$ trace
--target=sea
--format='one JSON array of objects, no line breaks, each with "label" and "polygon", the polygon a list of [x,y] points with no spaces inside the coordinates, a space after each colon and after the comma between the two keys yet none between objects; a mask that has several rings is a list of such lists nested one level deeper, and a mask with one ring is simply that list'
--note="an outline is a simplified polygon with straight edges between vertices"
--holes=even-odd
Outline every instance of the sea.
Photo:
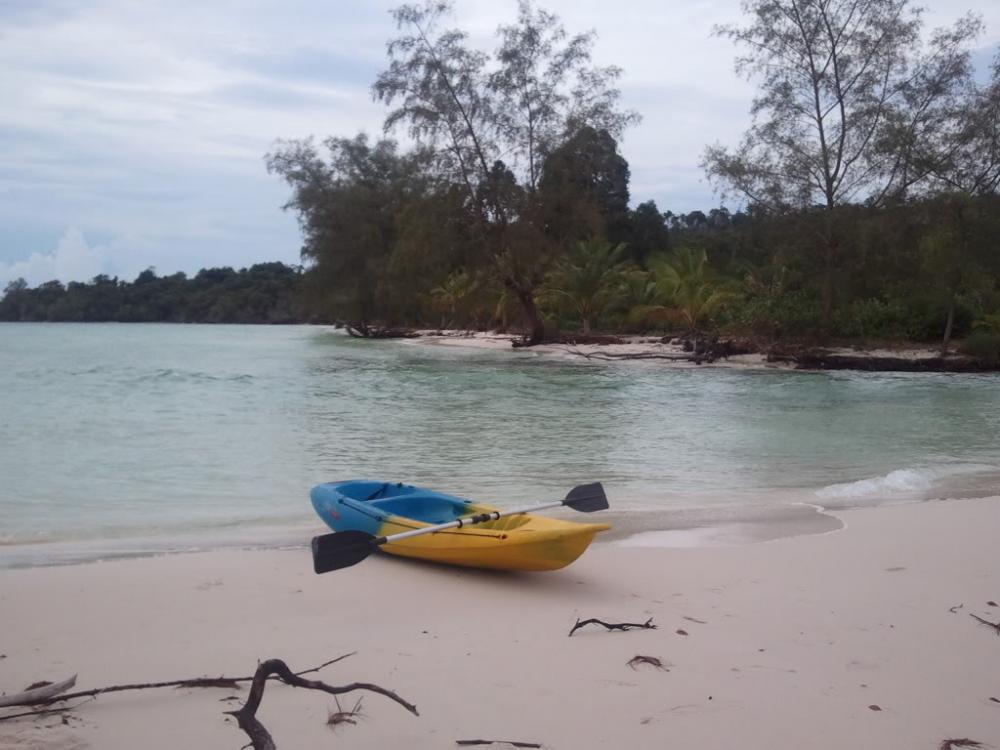
[{"label": "sea", "polygon": [[839,529],[838,509],[1000,495],[1000,377],[989,374],[814,372],[716,367],[675,367],[656,361],[603,362],[536,352],[439,345],[418,340],[378,341],[353,339],[329,327],[0,323],[0,568],[82,562],[118,557],[232,547],[297,547],[324,530],[309,504],[309,489],[320,482],[364,478],[412,483],[510,508],[562,498],[575,484],[599,481],[606,487],[620,543],[656,536],[655,544],[728,543]]}]

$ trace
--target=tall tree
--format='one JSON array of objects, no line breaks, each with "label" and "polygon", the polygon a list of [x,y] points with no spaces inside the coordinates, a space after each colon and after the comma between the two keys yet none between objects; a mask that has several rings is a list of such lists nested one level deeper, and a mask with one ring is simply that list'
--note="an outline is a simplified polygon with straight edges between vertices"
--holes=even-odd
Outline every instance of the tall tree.
[{"label": "tall tree", "polygon": [[752,105],[753,122],[735,153],[717,145],[707,149],[703,164],[710,178],[725,190],[741,194],[748,202],[773,209],[823,207],[821,235],[824,313],[829,323],[834,300],[835,274],[841,242],[837,208],[846,203],[863,200],[878,203],[901,193],[922,176],[913,170],[900,134],[922,132],[933,126],[932,110],[960,86],[969,74],[966,45],[981,29],[977,18],[965,17],[950,31],[935,34],[927,45],[921,45],[921,12],[907,0],[746,0],[743,7],[749,18],[748,26],[722,26],[716,31],[745,48],[745,54],[737,59],[737,71],[760,79],[760,90]]},{"label": "tall tree", "polygon": [[302,256],[313,265],[312,281],[318,282],[328,310],[354,321],[367,322],[375,315],[385,267],[397,241],[398,216],[408,201],[424,194],[428,186],[425,154],[419,150],[401,155],[394,140],[380,140],[373,144],[362,134],[352,138],[329,138],[324,142],[329,154],[325,161],[311,139],[283,142],[267,159],[268,170],[283,177],[292,188],[292,196],[284,208],[297,211],[304,238]]},{"label": "tall tree", "polygon": [[992,80],[982,85],[970,79],[961,92],[937,115],[941,124],[930,137],[921,138],[914,143],[915,163],[930,176],[931,189],[940,193],[933,203],[935,227],[923,244],[931,276],[944,294],[947,313],[941,345],[942,353],[947,353],[952,336],[958,295],[965,290],[982,285],[985,262],[995,256],[996,204],[986,198],[996,194],[1000,185],[1000,52],[992,64]]},{"label": "tall tree", "polygon": [[544,164],[537,195],[538,215],[546,233],[554,240],[571,246],[595,236],[604,236],[610,241],[618,243],[627,240],[630,228],[629,197],[629,164],[619,153],[616,141],[609,132],[586,126],[574,132],[550,153]]},{"label": "tall tree", "polygon": [[440,22],[450,9],[450,3],[429,0],[422,5],[403,5],[392,12],[402,34],[388,44],[389,67],[380,74],[373,88],[376,99],[392,107],[385,124],[387,129],[403,124],[412,138],[432,151],[440,176],[465,188],[468,210],[480,227],[500,280],[515,294],[523,308],[533,343],[544,338],[544,325],[535,303],[535,291],[544,274],[544,260],[537,251],[545,244],[533,215],[534,195],[543,161],[567,135],[587,125],[617,136],[638,116],[618,109],[617,68],[592,65],[593,33],[568,37],[557,18],[522,1],[516,23],[499,29],[500,46],[493,56],[470,47],[466,32],[440,29]]}]

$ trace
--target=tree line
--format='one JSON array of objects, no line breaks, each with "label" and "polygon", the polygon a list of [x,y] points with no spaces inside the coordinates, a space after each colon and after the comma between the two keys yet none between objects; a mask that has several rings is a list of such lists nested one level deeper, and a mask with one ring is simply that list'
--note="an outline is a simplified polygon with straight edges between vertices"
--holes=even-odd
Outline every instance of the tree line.
[{"label": "tree line", "polygon": [[259,264],[237,271],[229,267],[203,269],[191,278],[182,273],[159,277],[152,268],[142,272],[131,283],[101,274],[88,282],[70,282],[66,284],[53,280],[32,288],[21,278],[8,283],[0,303],[0,321],[43,322],[295,323],[311,321],[310,313],[302,301],[302,270],[278,262]]},{"label": "tree line", "polygon": [[740,144],[706,146],[701,166],[721,196],[741,207],[675,214],[648,200],[631,207],[630,170],[618,144],[640,115],[621,106],[619,68],[594,64],[595,33],[570,34],[557,17],[523,0],[514,21],[498,29],[492,50],[475,48],[464,30],[448,27],[449,3],[434,1],[393,10],[398,30],[371,93],[387,107],[384,134],[281,141],[266,158],[267,168],[291,187],[286,209],[296,213],[302,230],[304,270],[280,317],[373,325],[484,328],[519,331],[529,345],[561,331],[716,331],[762,337],[901,339],[949,344],[957,336],[1000,358],[1000,53],[984,77],[972,68],[969,50],[983,31],[980,20],[968,14],[951,27],[926,32],[919,9],[906,0],[749,0],[744,22],[715,29],[738,47],[737,68],[758,86],[747,129]]},{"label": "tree line", "polygon": [[[401,6],[393,13],[400,32],[389,44],[387,65],[373,86],[373,96],[388,106],[384,139],[358,136],[284,142],[267,158],[268,169],[286,180],[293,192],[286,207],[300,217],[311,298],[335,317],[395,324],[519,328],[531,344],[555,330],[717,329],[767,336],[899,338],[940,342],[943,348],[978,325],[990,335],[999,309],[998,266],[1000,151],[1000,54],[985,80],[976,79],[968,51],[983,29],[979,19],[968,14],[951,27],[926,34],[919,9],[904,0],[750,0],[744,23],[715,29],[738,45],[737,69],[758,84],[749,126],[737,147],[707,146],[701,166],[718,191],[744,207],[732,215],[723,208],[677,216],[648,201],[630,209],[629,170],[618,143],[639,115],[620,107],[619,68],[593,65],[594,34],[569,35],[556,17],[524,1],[513,24],[499,27],[493,52],[473,48],[463,30],[446,27],[448,3]],[[400,130],[414,146],[405,150],[390,136]]]}]

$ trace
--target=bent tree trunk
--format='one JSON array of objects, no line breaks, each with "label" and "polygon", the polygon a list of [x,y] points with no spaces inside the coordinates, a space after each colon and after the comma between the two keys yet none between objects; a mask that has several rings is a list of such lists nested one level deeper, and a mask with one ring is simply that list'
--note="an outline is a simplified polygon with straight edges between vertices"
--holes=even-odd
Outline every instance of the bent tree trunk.
[{"label": "bent tree trunk", "polygon": [[513,291],[522,307],[528,329],[526,336],[527,344],[532,345],[539,344],[544,340],[545,332],[544,324],[535,302],[533,291],[509,276],[504,281],[505,285]]}]

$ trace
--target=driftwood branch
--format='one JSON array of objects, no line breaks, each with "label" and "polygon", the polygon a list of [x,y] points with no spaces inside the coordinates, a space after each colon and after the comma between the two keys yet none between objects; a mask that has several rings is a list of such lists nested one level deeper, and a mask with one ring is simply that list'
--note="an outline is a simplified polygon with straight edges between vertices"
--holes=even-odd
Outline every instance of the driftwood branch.
[{"label": "driftwood branch", "polygon": [[984,619],[974,614],[970,613],[970,617],[974,618],[974,619],[982,624],[992,628],[995,630],[997,635],[1000,636],[1000,621],[994,623]]},{"label": "driftwood branch", "polygon": [[642,655],[636,655],[626,663],[628,666],[635,671],[640,664],[647,664],[657,669],[665,671],[669,671],[669,670],[658,657]]},{"label": "driftwood branch", "polygon": [[71,705],[63,705],[46,708],[45,707],[20,713],[3,715],[0,720],[10,720],[23,717],[32,716],[43,716],[51,714],[59,714],[66,713],[96,699],[94,698],[89,698]]},{"label": "driftwood branch", "polygon": [[[255,679],[255,675],[243,677],[220,677],[214,678],[204,677],[149,683],[139,683],[116,685],[64,694],[46,698],[40,698],[29,703],[20,703],[15,705],[36,705],[41,706],[82,697],[95,697],[102,694],[133,690],[151,689],[171,687],[176,688],[236,688],[240,682],[250,682]],[[353,655],[357,652],[352,652],[328,661],[316,667],[298,673],[298,676],[313,673]],[[0,716],[0,722],[14,717],[6,716]]]},{"label": "driftwood branch", "polygon": [[0,707],[6,707],[38,704],[67,691],[75,685],[77,676],[74,675],[68,679],[58,683],[49,683],[8,696],[0,696]]},{"label": "driftwood branch", "polygon": [[476,739],[474,740],[456,740],[456,745],[461,746],[474,746],[498,744],[504,744],[519,748],[540,748],[543,746],[539,743],[505,740],[488,740]]},{"label": "driftwood branch", "polygon": [[415,715],[419,715],[417,708],[393,692],[370,683],[354,683],[344,686],[331,686],[321,681],[305,679],[291,671],[283,660],[270,658],[259,665],[253,678],[247,701],[239,710],[224,712],[235,717],[240,727],[250,738],[250,746],[257,750],[275,750],[276,746],[269,732],[255,716],[260,705],[268,678],[273,675],[288,685],[321,691],[333,695],[337,695],[355,690],[366,690],[380,694],[398,703]]},{"label": "driftwood branch", "polygon": [[570,637],[579,629],[590,624],[597,624],[602,626],[609,630],[617,630],[626,631],[632,629],[655,629],[659,626],[653,624],[651,617],[644,623],[608,623],[595,618],[591,618],[583,621],[579,619],[568,634]]}]

